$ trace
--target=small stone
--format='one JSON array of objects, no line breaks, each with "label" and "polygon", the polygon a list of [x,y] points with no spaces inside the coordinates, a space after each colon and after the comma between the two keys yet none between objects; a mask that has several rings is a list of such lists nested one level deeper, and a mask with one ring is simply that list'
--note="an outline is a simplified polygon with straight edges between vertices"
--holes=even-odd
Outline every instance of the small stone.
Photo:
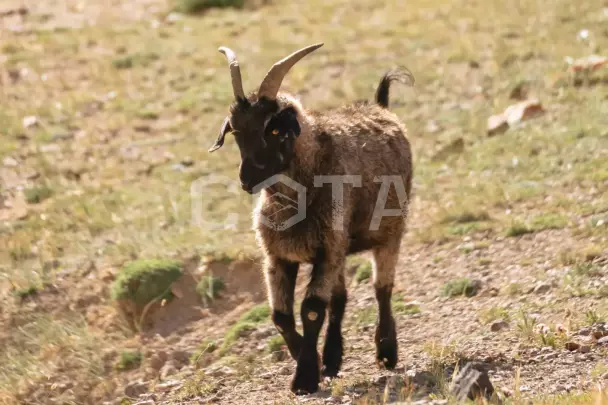
[{"label": "small stone", "polygon": [[546,283],[538,283],[534,288],[533,292],[537,294],[543,294],[548,292],[552,288],[550,284]]},{"label": "small stone", "polygon": [[467,398],[473,400],[479,397],[490,399],[494,392],[494,388],[489,378],[487,371],[480,365],[469,363],[458,373],[454,379],[454,385],[452,391],[458,401],[465,401]]},{"label": "small stone", "polygon": [[147,385],[144,383],[140,381],[136,381],[128,384],[124,389],[124,394],[129,397],[134,398],[136,398],[143,394],[147,392]]},{"label": "small stone", "polygon": [[539,100],[535,99],[531,99],[509,106],[504,112],[504,117],[505,115],[509,126],[512,126],[518,123],[536,116],[540,114],[544,111],[541,104]]},{"label": "small stone", "polygon": [[23,118],[22,123],[23,127],[25,128],[29,128],[37,125],[38,123],[38,118],[35,116],[27,116]]},{"label": "small stone", "polygon": [[3,165],[6,167],[17,167],[19,163],[18,162],[18,161],[13,158],[9,156],[8,156],[3,159]]},{"label": "small stone", "polygon": [[160,375],[162,380],[164,380],[168,377],[173,375],[177,373],[177,369],[173,361],[170,361],[163,365],[160,371]]},{"label": "small stone", "polygon": [[583,327],[585,328],[581,328],[578,332],[578,335],[583,336],[587,336],[591,335],[592,329],[589,327]]},{"label": "small stone", "polygon": [[608,347],[608,335],[597,340],[597,344],[602,345],[607,345]]},{"label": "small stone", "polygon": [[493,332],[498,332],[502,330],[506,329],[509,327],[509,323],[503,320],[496,320],[491,324],[490,329]]},{"label": "small stone", "polygon": [[590,346],[586,345],[581,345],[579,349],[579,352],[585,354],[585,353],[589,353],[591,350]]},{"label": "small stone", "polygon": [[136,403],[133,405],[155,405],[155,402],[152,400],[145,400]]},{"label": "small stone", "polygon": [[580,345],[578,343],[574,342],[568,342],[565,344],[565,348],[570,351],[575,351],[579,349],[580,347]]},{"label": "small stone", "polygon": [[490,136],[497,135],[505,132],[509,127],[506,117],[502,114],[497,114],[499,115],[494,115],[488,118],[487,125],[487,134]]},{"label": "small stone", "polygon": [[290,367],[288,366],[284,366],[279,370],[279,374],[282,375],[291,375],[292,373],[292,371]]},{"label": "small stone", "polygon": [[185,167],[189,167],[194,165],[194,161],[191,157],[187,156],[182,159],[180,163]]},{"label": "small stone", "polygon": [[163,392],[172,391],[176,388],[181,386],[182,382],[178,380],[170,380],[160,384],[156,385],[156,390]]}]

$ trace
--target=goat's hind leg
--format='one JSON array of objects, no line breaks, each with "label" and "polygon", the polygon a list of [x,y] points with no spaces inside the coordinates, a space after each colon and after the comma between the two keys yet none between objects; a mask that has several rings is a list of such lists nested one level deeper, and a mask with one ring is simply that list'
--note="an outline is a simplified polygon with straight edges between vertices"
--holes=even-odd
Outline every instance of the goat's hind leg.
[{"label": "goat's hind leg", "polygon": [[377,363],[380,367],[384,367],[388,369],[394,369],[398,360],[398,349],[395,320],[392,314],[391,301],[395,271],[399,250],[399,243],[394,246],[387,246],[373,249],[374,265],[374,273],[373,271],[375,293],[378,306],[378,321],[375,334],[376,354]]},{"label": "goat's hind leg", "polygon": [[298,263],[290,262],[272,257],[267,259],[265,271],[266,281],[270,305],[273,311],[272,316],[273,323],[284,339],[286,343],[291,356],[295,360],[297,360],[301,349],[302,341],[302,336],[296,331],[294,314],[293,310],[295,286],[299,267]]},{"label": "goat's hind leg", "polygon": [[342,320],[344,315],[347,299],[347,293],[345,285],[345,281],[343,271],[338,276],[338,280],[333,289],[328,312],[329,318],[325,343],[323,353],[323,375],[329,377],[336,377],[340,369],[343,355],[343,339],[341,329]]}]

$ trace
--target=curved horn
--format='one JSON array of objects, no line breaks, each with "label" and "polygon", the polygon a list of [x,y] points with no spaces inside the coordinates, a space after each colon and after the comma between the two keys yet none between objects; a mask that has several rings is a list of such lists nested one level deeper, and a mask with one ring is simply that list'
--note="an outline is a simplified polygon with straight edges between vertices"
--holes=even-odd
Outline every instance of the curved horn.
[{"label": "curved horn", "polygon": [[236,100],[241,99],[245,99],[245,94],[243,88],[241,74],[239,64],[236,58],[235,53],[229,48],[225,47],[221,47],[217,50],[225,55],[229,63],[230,72],[232,81],[232,85],[234,94]]},{"label": "curved horn", "polygon": [[263,80],[258,91],[258,98],[265,97],[271,99],[275,99],[281,85],[283,79],[290,69],[300,60],[305,56],[324,45],[322,42],[317,44],[306,47],[295,52],[274,64]]}]

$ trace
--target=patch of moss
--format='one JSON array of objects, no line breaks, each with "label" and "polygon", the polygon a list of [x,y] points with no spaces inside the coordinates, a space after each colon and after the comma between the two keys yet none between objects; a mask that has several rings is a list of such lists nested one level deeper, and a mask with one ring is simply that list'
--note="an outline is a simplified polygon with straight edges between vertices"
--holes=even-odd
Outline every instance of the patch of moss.
[{"label": "patch of moss", "polygon": [[449,281],[444,284],[441,290],[441,295],[449,297],[462,296],[471,297],[477,294],[479,287],[479,283],[466,277],[461,278]]},{"label": "patch of moss", "polygon": [[148,260],[138,260],[129,263],[122,268],[113,284],[111,292],[112,299],[117,300],[125,299],[134,302],[140,309],[151,301],[155,299],[171,298],[170,286],[183,274],[183,266],[181,262],[169,260],[150,259]]}]

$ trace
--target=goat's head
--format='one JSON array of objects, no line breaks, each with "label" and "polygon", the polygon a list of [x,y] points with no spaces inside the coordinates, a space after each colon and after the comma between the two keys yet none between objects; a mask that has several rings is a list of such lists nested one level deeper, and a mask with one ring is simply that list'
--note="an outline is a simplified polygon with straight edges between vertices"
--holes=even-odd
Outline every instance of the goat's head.
[{"label": "goat's head", "polygon": [[317,44],[302,49],[277,62],[268,72],[257,92],[246,97],[243,88],[239,64],[233,51],[224,47],[218,49],[228,58],[235,101],[230,108],[230,115],[225,119],[216,142],[209,151],[213,152],[223,145],[226,134],[230,132],[234,134],[241,156],[240,175],[241,187],[248,192],[259,191],[255,186],[272,176],[286,169],[294,155],[295,142],[300,133],[299,108],[292,98],[277,94],[283,79],[293,65],[305,56],[323,45]]}]

